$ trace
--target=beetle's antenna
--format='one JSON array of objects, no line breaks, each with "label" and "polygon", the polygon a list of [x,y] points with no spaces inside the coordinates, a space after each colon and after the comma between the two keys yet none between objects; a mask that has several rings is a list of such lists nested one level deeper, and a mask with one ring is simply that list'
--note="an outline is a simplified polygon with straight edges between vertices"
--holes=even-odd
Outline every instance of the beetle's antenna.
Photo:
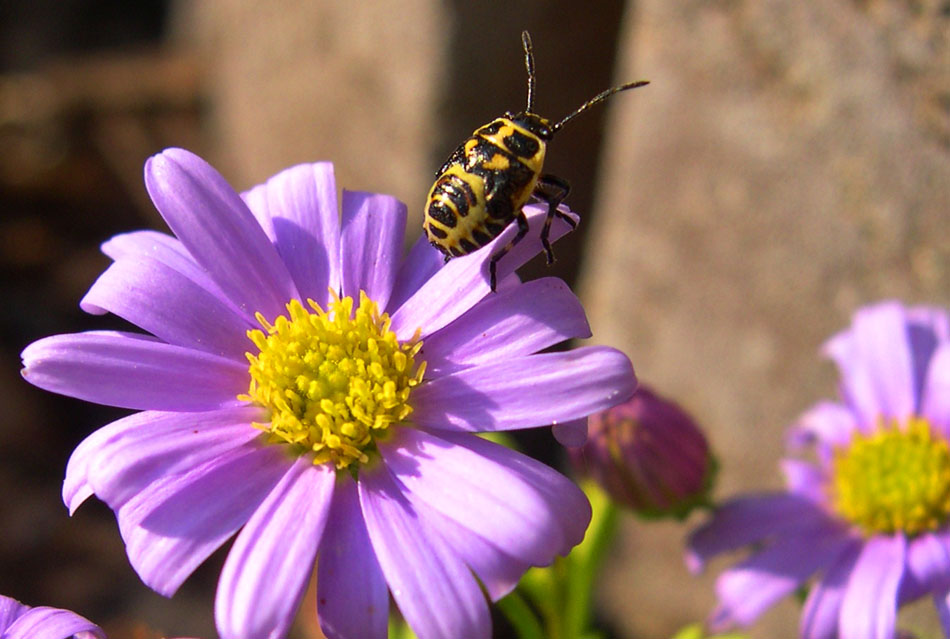
[{"label": "beetle's antenna", "polygon": [[522,41],[525,54],[525,64],[528,76],[528,87],[526,113],[532,113],[534,104],[535,86],[536,82],[535,77],[535,68],[532,44],[528,30],[522,31]]},{"label": "beetle's antenna", "polygon": [[[590,107],[595,105],[603,101],[609,97],[619,92],[640,87],[649,84],[649,81],[638,81],[625,84],[605,90],[596,96],[584,103],[573,112],[551,127],[552,134],[560,129],[566,123]],[[530,85],[529,83],[529,97],[530,95]]]}]

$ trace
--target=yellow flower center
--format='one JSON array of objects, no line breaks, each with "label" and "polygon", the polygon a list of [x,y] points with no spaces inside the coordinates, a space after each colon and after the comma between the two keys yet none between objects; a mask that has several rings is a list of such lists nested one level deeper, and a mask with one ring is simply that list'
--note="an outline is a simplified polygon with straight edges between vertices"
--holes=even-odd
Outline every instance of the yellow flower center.
[{"label": "yellow flower center", "polygon": [[911,536],[941,527],[950,515],[950,447],[942,436],[933,434],[928,420],[912,417],[903,430],[895,423],[867,435],[855,434],[848,446],[835,451],[832,466],[831,494],[833,506],[838,513],[868,534],[903,532]]},{"label": "yellow flower center", "polygon": [[270,410],[270,424],[253,424],[268,433],[271,442],[290,444],[300,455],[311,450],[315,455],[314,464],[332,463],[340,470],[355,462],[366,463],[377,439],[392,425],[405,420],[413,410],[408,402],[411,389],[422,381],[426,362],[417,365],[414,358],[422,345],[417,334],[409,343],[400,343],[392,331],[388,314],[380,314],[376,304],[361,291],[359,308],[353,311],[353,298],[334,296],[325,311],[314,301],[308,299],[309,311],[296,299],[287,304],[288,316],[279,316],[271,325],[259,312],[256,316],[264,330],[249,330],[248,335],[260,352],[247,354],[251,379],[248,393],[240,395],[239,399],[260,405]]}]

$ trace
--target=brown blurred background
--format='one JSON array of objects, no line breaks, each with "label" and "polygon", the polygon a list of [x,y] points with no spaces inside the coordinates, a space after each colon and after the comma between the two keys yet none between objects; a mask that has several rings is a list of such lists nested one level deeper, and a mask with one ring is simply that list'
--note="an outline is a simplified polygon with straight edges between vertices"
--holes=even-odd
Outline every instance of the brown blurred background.
[{"label": "brown blurred background", "polygon": [[[573,183],[569,203],[584,219],[579,231],[559,242],[557,266],[529,265],[525,275],[557,274],[580,287],[597,341],[627,350],[641,378],[682,403],[706,426],[722,463],[718,496],[782,485],[776,469],[784,427],[811,403],[834,393],[834,372],[815,350],[860,305],[886,297],[950,305],[950,3],[946,0],[831,0],[824,2],[718,0],[435,2],[430,0],[238,2],[32,0],[0,3],[0,263],[5,311],[0,316],[0,392],[7,402],[0,438],[0,590],[27,603],[70,607],[105,625],[114,639],[135,636],[139,622],[166,633],[214,637],[212,604],[220,553],[168,601],[143,587],[127,564],[111,512],[93,499],[69,520],[58,496],[68,453],[86,434],[122,413],[42,393],[20,380],[18,353],[28,342],[48,334],[120,325],[116,320],[83,316],[77,302],[107,262],[97,245],[117,231],[163,226],[141,186],[143,160],[166,146],[184,146],[207,157],[241,190],[296,162],[333,159],[340,187],[391,192],[409,204],[413,240],[434,169],[472,129],[506,110],[523,108],[526,84],[518,33],[527,27],[535,40],[539,113],[557,119],[609,84],[649,78],[651,86],[622,96],[572,122],[551,145],[546,169]],[[710,576],[694,580],[682,566],[683,525],[641,523],[628,519],[601,586],[601,618],[611,637],[658,638],[708,614],[713,602]],[[788,602],[765,615],[752,637],[791,638],[797,634],[797,608]],[[933,613],[924,605],[904,616],[909,628],[933,628]],[[541,455],[556,455],[545,432],[524,441]]]}]

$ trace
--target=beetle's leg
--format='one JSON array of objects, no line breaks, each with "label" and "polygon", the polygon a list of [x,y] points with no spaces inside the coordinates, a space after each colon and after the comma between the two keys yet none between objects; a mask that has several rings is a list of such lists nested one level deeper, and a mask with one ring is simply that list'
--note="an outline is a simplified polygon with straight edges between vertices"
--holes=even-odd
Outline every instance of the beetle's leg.
[{"label": "beetle's leg", "polygon": [[571,188],[567,181],[552,175],[546,174],[541,176],[535,189],[533,195],[548,204],[548,210],[540,236],[541,242],[545,252],[547,264],[551,264],[556,260],[549,240],[551,223],[555,216],[568,222],[572,228],[576,228],[576,223],[571,217],[557,210],[558,206],[566,198]]},{"label": "beetle's leg", "polygon": [[490,287],[492,292],[496,292],[496,264],[516,245],[524,238],[529,229],[528,221],[523,211],[519,211],[516,217],[518,228],[517,234],[503,247],[496,252],[491,256],[489,265],[490,277]]}]

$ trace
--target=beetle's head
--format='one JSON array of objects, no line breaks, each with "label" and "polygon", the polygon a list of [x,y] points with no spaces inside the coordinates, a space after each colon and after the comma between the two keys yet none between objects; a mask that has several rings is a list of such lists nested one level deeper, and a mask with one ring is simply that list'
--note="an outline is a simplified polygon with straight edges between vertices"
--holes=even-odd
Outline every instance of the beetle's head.
[{"label": "beetle's head", "polygon": [[515,123],[529,131],[541,139],[547,141],[551,140],[555,131],[549,120],[531,112],[521,112],[508,117]]}]

